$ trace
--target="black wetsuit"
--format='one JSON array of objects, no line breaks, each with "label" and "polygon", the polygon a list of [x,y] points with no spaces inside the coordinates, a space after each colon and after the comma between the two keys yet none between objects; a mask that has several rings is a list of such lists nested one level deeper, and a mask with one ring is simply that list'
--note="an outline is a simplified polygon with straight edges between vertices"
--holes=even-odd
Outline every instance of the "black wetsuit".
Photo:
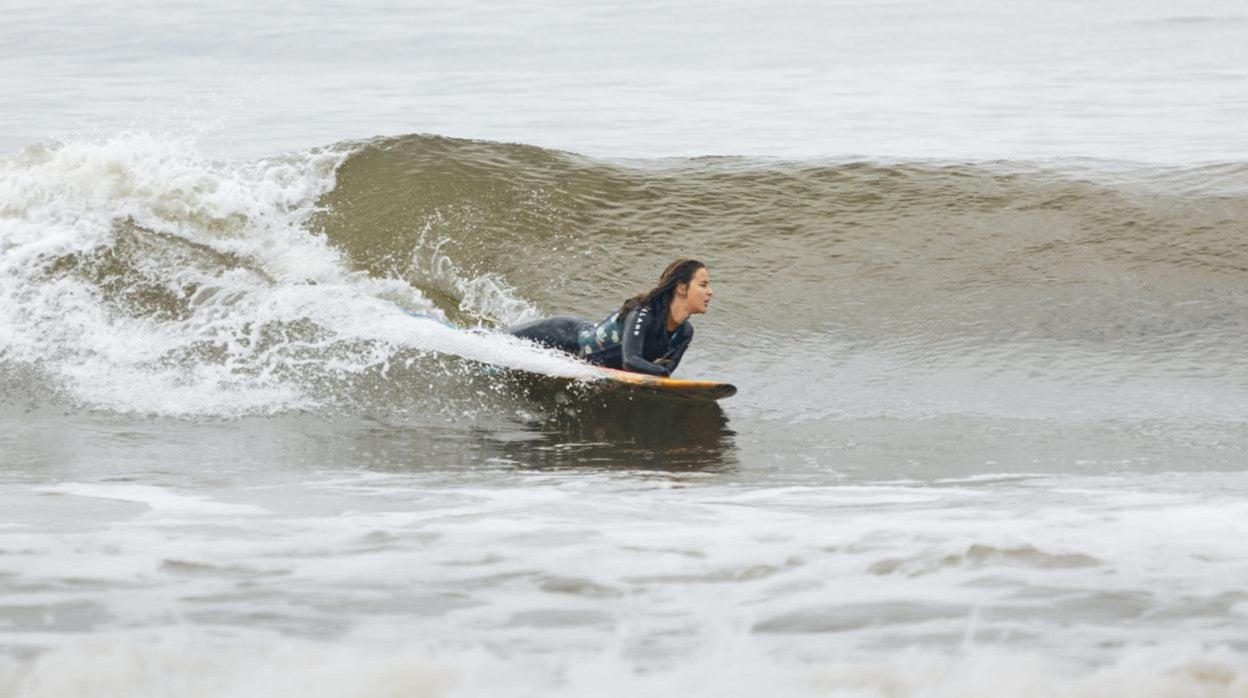
[{"label": "black wetsuit", "polygon": [[582,318],[571,316],[557,316],[522,324],[508,329],[508,333],[578,356],[591,363],[607,367],[668,377],[674,371],[693,337],[693,326],[687,320],[673,332],[666,331],[667,305],[660,300],[649,306],[633,309],[622,318],[615,312],[597,324]]}]

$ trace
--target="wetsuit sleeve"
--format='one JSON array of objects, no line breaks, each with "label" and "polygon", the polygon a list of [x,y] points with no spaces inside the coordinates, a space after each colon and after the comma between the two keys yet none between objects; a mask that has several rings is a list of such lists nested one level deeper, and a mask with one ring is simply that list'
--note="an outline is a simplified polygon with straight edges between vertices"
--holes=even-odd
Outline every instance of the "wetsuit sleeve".
[{"label": "wetsuit sleeve", "polygon": [[686,323],[680,332],[682,336],[678,339],[675,347],[666,356],[669,362],[667,366],[669,373],[674,373],[685,351],[691,342],[693,335],[693,328],[690,323]]},{"label": "wetsuit sleeve", "polygon": [[645,359],[643,355],[645,340],[650,329],[649,325],[656,321],[655,317],[643,308],[631,310],[625,317],[623,324],[623,336],[621,345],[622,355],[622,366],[624,370],[644,373],[666,377],[670,375],[670,371]]}]

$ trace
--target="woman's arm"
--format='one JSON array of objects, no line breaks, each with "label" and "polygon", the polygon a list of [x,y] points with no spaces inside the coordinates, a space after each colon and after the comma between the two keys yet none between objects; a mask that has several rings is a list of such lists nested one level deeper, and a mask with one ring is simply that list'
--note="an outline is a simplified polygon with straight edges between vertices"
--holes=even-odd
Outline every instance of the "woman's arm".
[{"label": "woman's arm", "polygon": [[646,360],[643,355],[645,340],[654,322],[662,322],[663,320],[655,317],[648,307],[634,308],[626,315],[622,324],[623,330],[623,337],[621,345],[622,355],[622,366],[625,370],[666,377],[670,375],[669,369]]},{"label": "woman's arm", "polygon": [[693,325],[687,321],[680,330],[681,336],[677,338],[675,345],[665,356],[662,360],[662,365],[668,369],[669,374],[674,373],[685,351],[691,342],[693,335]]}]

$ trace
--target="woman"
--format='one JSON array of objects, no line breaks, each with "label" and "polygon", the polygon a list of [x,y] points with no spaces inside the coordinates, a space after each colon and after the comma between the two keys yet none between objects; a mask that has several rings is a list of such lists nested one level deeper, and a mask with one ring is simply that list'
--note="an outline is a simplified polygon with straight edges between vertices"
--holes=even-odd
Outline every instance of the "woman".
[{"label": "woman", "polygon": [[508,329],[510,334],[576,355],[595,365],[668,377],[676,368],[693,335],[693,328],[688,319],[691,315],[705,313],[713,294],[707,267],[695,259],[678,259],[667,267],[654,288],[625,301],[621,307],[598,324],[573,316],[558,316],[522,324]]}]

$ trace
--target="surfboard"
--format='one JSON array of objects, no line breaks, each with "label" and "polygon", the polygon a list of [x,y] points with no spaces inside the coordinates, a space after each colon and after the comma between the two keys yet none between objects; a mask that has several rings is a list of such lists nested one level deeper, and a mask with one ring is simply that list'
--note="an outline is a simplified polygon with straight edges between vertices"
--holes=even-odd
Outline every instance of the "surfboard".
[{"label": "surfboard", "polygon": [[[670,378],[595,366],[599,382],[617,387],[637,389],[666,396],[700,400],[717,400],[733,396],[738,391],[734,385],[715,381],[688,379]],[[452,329],[462,330],[446,320],[427,313],[402,309],[407,315],[417,318],[432,320]],[[486,365],[486,369],[490,371],[502,370],[501,368]]]},{"label": "surfboard", "polygon": [[700,400],[717,400],[733,396],[738,389],[732,384],[706,380],[670,378],[600,367],[596,369],[602,377],[602,381],[617,384],[621,387],[635,388],[668,396]]}]

